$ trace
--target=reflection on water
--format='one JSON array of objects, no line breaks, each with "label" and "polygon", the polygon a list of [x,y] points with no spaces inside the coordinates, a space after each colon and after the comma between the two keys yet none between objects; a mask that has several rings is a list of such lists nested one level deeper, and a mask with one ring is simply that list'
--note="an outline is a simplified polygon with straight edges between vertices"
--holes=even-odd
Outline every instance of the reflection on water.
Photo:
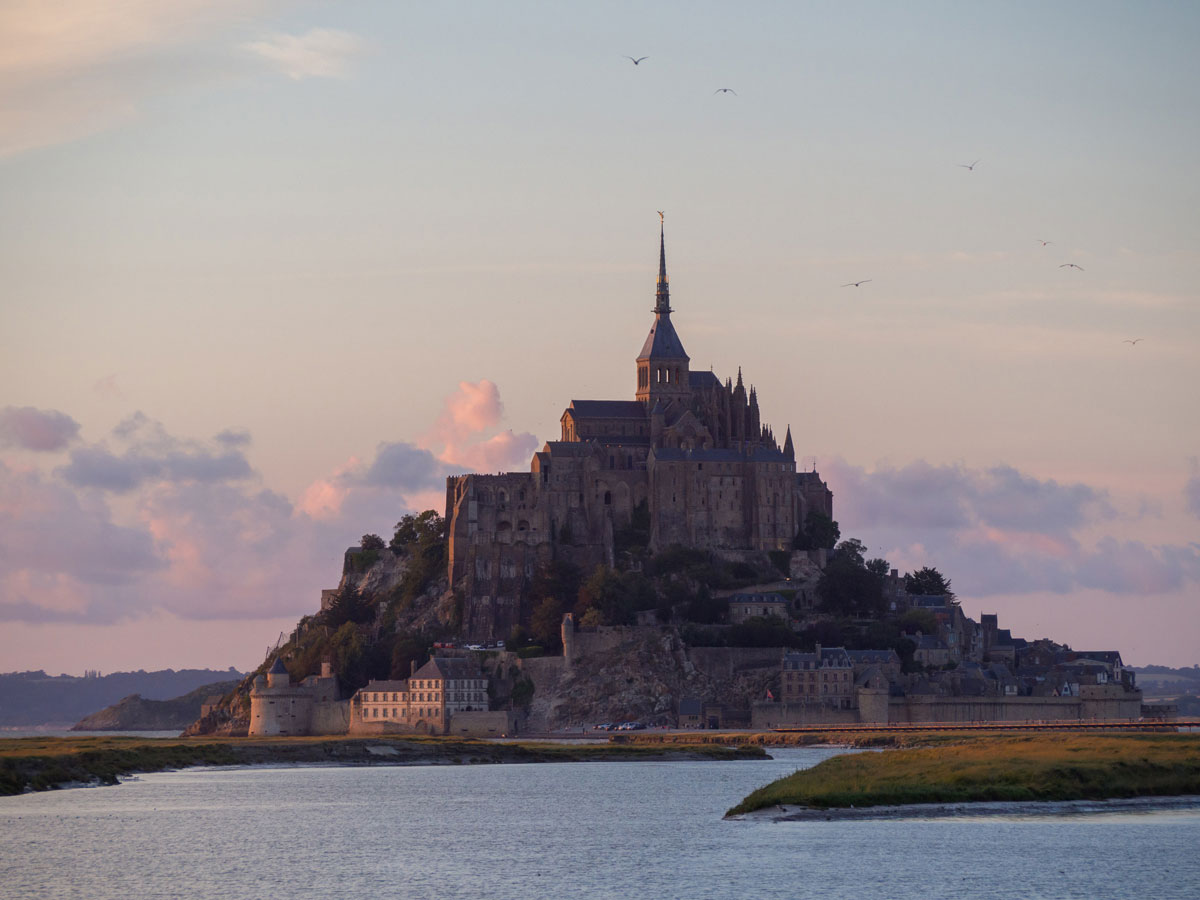
[{"label": "reflection on water", "polygon": [[808,822],[723,821],[723,812],[757,786],[837,752],[819,749],[774,750],[777,760],[752,762],[608,763],[435,767],[216,769],[146,775],[120,786],[0,799],[0,895],[25,898],[366,898],[753,897],[804,898],[1193,898],[1200,895],[1200,812],[1193,810],[1082,816]]}]

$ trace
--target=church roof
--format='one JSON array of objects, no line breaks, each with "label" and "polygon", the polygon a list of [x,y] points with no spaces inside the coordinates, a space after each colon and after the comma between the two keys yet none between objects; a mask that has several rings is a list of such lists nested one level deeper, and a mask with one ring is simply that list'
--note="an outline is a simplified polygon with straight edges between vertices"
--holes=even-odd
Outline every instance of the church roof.
[{"label": "church roof", "polygon": [[551,458],[558,457],[583,457],[591,455],[594,451],[591,441],[577,441],[571,442],[553,441],[546,443],[544,452],[548,452]]},{"label": "church roof", "polygon": [[720,379],[711,371],[689,371],[688,383],[690,388],[695,389],[720,389],[722,386]]},{"label": "church roof", "polygon": [[668,448],[654,448],[653,453],[656,461],[721,462],[785,462],[782,452],[763,447],[745,451],[734,448],[722,449],[698,449],[686,450],[666,447]]},{"label": "church roof", "polygon": [[612,418],[645,419],[647,415],[645,407],[641,401],[605,400],[572,400],[568,409],[574,413],[576,419],[583,418]]},{"label": "church roof", "polygon": [[675,330],[670,320],[669,313],[658,313],[637,359],[689,359]]},{"label": "church roof", "polygon": [[480,668],[471,660],[462,658],[444,657],[433,657],[414,673],[410,678],[433,679],[458,679],[480,677]]}]

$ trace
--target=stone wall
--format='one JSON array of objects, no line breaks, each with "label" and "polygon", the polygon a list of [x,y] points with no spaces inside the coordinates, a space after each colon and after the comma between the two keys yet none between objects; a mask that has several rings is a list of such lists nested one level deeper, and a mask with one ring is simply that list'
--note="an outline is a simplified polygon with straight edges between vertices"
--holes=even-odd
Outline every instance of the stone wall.
[{"label": "stone wall", "polygon": [[448,730],[449,735],[487,738],[514,734],[516,730],[514,713],[507,711],[472,711],[468,712],[458,712],[451,716]]},{"label": "stone wall", "polygon": [[784,648],[689,647],[687,651],[687,657],[696,670],[713,679],[726,680],[731,679],[739,673],[752,669],[781,669]]},{"label": "stone wall", "polygon": [[317,735],[332,735],[349,733],[351,700],[333,700],[317,702],[312,705],[310,734]]},{"label": "stone wall", "polygon": [[981,722],[1076,721],[1094,719],[1136,719],[1140,714],[1140,694],[1115,695],[1086,700],[1073,697],[1013,697],[991,698],[919,696],[890,699],[887,720],[894,723],[949,722]]},{"label": "stone wall", "polygon": [[854,709],[836,709],[818,704],[763,702],[752,705],[750,728],[763,729],[788,725],[854,725],[860,722],[859,711]]}]

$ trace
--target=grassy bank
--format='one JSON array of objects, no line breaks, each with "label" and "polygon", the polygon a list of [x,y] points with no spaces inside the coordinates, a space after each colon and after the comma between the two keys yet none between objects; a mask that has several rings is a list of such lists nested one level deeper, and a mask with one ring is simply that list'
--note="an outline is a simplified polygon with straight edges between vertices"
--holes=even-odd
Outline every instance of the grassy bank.
[{"label": "grassy bank", "polygon": [[720,760],[766,758],[762,747],[731,747],[664,744],[655,747],[608,744],[501,743],[445,738],[242,738],[158,739],[90,736],[78,738],[28,738],[0,740],[0,795],[20,794],[28,790],[47,790],[74,784],[116,784],[119,776],[201,765],[306,764],[377,765],[416,765],[701,759]]},{"label": "grassy bank", "polygon": [[726,814],[735,815],[782,804],[821,809],[890,805],[990,801],[1055,801],[1200,794],[1200,736],[1187,734],[1039,735],[930,738],[925,745],[881,752],[838,756],[759,788]]}]

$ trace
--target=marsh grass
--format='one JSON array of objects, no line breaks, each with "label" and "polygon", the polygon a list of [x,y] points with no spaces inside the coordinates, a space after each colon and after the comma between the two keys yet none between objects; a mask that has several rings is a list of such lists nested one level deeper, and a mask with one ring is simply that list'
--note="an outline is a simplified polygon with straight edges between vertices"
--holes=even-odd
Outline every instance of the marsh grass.
[{"label": "marsh grass", "polygon": [[979,736],[940,740],[929,745],[882,752],[838,756],[757,789],[726,814],[734,815],[782,804],[821,809],[889,805],[986,801],[1062,801],[1190,794],[1200,794],[1200,735],[1160,734],[1093,735],[1039,734],[1016,736]]}]

